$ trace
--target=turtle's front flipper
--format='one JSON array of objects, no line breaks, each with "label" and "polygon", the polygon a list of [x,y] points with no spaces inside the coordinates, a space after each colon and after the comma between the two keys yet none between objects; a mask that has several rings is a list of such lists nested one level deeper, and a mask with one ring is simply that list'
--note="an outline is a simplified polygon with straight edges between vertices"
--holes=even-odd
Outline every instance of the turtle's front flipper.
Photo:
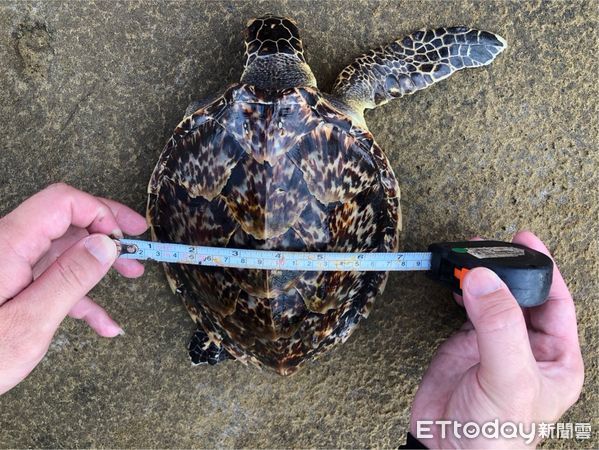
[{"label": "turtle's front flipper", "polygon": [[341,72],[336,81],[333,90],[333,95],[349,106],[361,116],[365,109],[370,109],[385,103],[392,99],[416,92],[448,77],[456,71],[465,68],[489,65],[507,46],[506,40],[490,32],[476,30],[465,27],[452,27],[432,30],[421,30],[377,50],[372,51],[358,58]]},{"label": "turtle's front flipper", "polygon": [[191,360],[194,365],[203,364],[207,364],[214,365],[228,359],[234,359],[225,349],[211,342],[204,330],[198,329],[194,334],[189,344],[189,353]]}]

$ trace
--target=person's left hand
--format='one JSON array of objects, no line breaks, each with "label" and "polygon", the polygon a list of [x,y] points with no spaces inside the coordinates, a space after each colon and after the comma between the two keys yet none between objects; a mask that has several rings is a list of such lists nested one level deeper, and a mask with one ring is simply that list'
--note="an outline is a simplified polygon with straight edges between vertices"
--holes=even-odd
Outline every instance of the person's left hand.
[{"label": "person's left hand", "polygon": [[113,337],[122,333],[122,328],[101,308],[86,295],[113,266],[123,276],[131,278],[143,275],[143,266],[134,260],[117,260],[117,246],[107,235],[121,238],[123,232],[132,235],[142,234],[147,228],[145,219],[126,206],[111,200],[95,197],[63,184],[55,184],[33,196],[0,220],[0,395],[12,388],[28,375],[44,356],[55,332],[66,315],[86,321],[100,336]]}]

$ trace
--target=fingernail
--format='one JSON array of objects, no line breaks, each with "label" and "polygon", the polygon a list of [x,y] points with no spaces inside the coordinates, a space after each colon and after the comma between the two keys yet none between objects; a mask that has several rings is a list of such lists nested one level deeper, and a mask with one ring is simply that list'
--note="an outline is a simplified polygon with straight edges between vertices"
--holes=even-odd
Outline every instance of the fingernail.
[{"label": "fingernail", "polygon": [[123,232],[119,229],[116,229],[111,232],[110,236],[114,237],[116,239],[120,239],[124,238]]},{"label": "fingernail", "polygon": [[124,336],[126,334],[124,330],[121,328],[119,328],[118,335],[120,336]]},{"label": "fingernail", "polygon": [[84,245],[88,252],[97,259],[100,263],[105,264],[111,263],[117,256],[117,248],[115,242],[107,236],[103,235],[92,235],[85,239]]},{"label": "fingernail", "polygon": [[465,278],[464,289],[469,295],[476,297],[481,297],[497,291],[502,288],[502,280],[492,271],[485,268],[478,268],[471,270]]}]

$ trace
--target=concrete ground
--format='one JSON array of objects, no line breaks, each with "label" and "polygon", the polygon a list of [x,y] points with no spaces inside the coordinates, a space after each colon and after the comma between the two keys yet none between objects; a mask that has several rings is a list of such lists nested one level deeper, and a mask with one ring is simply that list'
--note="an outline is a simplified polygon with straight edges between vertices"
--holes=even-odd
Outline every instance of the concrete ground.
[{"label": "concrete ground", "polygon": [[[593,441],[549,440],[544,446],[561,448],[598,447],[598,244],[599,226],[597,84],[597,2],[424,1],[318,2],[33,2],[0,0],[0,213],[4,213],[47,184],[61,180],[88,191],[122,201],[139,211],[144,211],[146,184],[158,155],[189,101],[212,93],[238,79],[242,66],[242,32],[246,19],[268,12],[293,16],[301,27],[308,59],[323,90],[329,89],[338,72],[360,53],[422,27],[465,24],[500,33],[511,45],[490,67],[462,72],[430,89],[367,113],[368,124],[391,160],[402,186],[405,250],[421,249],[431,242],[479,235],[508,240],[517,229],[533,229],[553,251],[575,297],[586,372],[584,392],[563,422],[593,422]],[[171,294],[161,268],[149,263],[145,277],[132,282],[111,274],[92,293],[123,325],[127,334],[114,340],[100,339],[81,323],[66,319],[43,362],[26,381],[0,398],[0,447],[391,447],[404,442],[412,398],[436,347],[463,323],[465,316],[446,291],[419,274],[394,274],[371,316],[347,343],[288,379],[230,362],[214,368],[190,368],[185,348],[193,325],[177,299]]]}]

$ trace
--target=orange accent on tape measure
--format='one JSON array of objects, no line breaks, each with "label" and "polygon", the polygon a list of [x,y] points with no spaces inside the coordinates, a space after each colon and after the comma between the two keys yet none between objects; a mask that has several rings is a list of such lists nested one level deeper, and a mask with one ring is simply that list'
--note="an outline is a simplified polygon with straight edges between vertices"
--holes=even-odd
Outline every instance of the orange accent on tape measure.
[{"label": "orange accent on tape measure", "polygon": [[467,272],[469,272],[470,269],[465,268],[457,269],[459,268],[454,268],[454,275],[459,281],[459,285],[460,289],[462,289],[463,279]]}]

